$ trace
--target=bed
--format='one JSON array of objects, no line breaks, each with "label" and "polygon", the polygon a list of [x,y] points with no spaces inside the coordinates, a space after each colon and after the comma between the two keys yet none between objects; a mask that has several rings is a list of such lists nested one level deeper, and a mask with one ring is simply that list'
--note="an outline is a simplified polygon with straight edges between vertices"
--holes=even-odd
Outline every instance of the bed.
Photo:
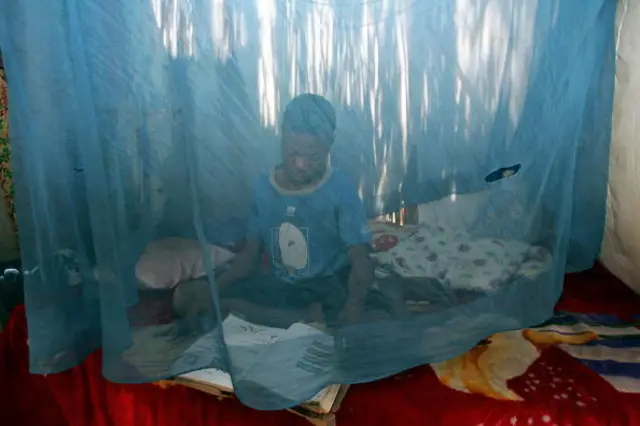
[{"label": "bed", "polygon": [[[510,283],[521,278],[533,280],[543,276],[553,265],[551,253],[542,247],[507,239],[474,237],[469,233],[455,230],[443,224],[398,225],[382,221],[370,221],[369,226],[372,234],[375,277],[374,289],[383,296],[392,316],[417,315],[447,309],[457,304],[469,303]],[[174,290],[173,305],[180,317],[194,317],[212,309],[210,287],[207,281],[200,278],[205,272],[201,254],[201,247],[197,241],[172,238],[152,242],[143,254],[135,270],[142,287],[151,291],[144,297],[156,297],[153,293]],[[172,320],[149,324],[139,309],[133,309],[144,322],[133,326],[134,345],[124,353],[124,360],[135,368],[143,378],[160,378],[166,376],[174,364],[202,333],[180,333],[178,329],[184,325]],[[222,270],[233,257],[233,253],[218,246],[211,245],[209,249],[213,266]],[[440,326],[448,330],[469,329],[469,334],[486,323],[478,316],[478,324],[459,325],[457,318]],[[386,313],[372,312],[372,318],[384,317]],[[289,327],[289,318],[285,318],[283,328]],[[468,345],[477,342],[477,334]],[[291,317],[290,322],[299,321]]]},{"label": "bed", "polygon": [[[539,329],[515,331],[489,338],[461,357],[439,365],[421,367],[375,383],[352,386],[338,413],[337,424],[350,426],[431,425],[489,426],[508,425],[640,425],[637,348],[640,298],[601,267],[584,273],[567,275],[563,297],[558,304],[556,317]],[[22,392],[7,392],[0,402],[0,410],[7,424],[14,426],[38,424],[49,426],[78,425],[158,426],[179,424],[200,425],[306,425],[305,420],[285,412],[255,412],[232,400],[219,401],[209,395],[179,386],[164,388],[154,385],[121,385],[108,382],[102,378],[100,353],[92,354],[84,364],[65,373],[43,377],[28,374],[25,313],[22,306],[15,310],[5,331],[0,336],[0,378],[5,389],[20,389]],[[147,309],[168,310],[172,302],[167,295],[147,302]],[[460,368],[461,363],[474,360],[472,369]],[[515,366],[500,368],[514,359],[518,360]],[[570,337],[564,336],[573,327]]]},{"label": "bed", "polygon": [[[382,221],[371,221],[369,225],[373,238],[373,256],[375,267],[374,291],[381,295],[385,306],[392,312],[368,311],[373,321],[383,318],[423,314],[446,310],[459,304],[470,303],[517,280],[535,280],[543,277],[553,264],[551,253],[543,248],[508,239],[475,237],[442,224],[397,225]],[[202,253],[202,247],[198,241],[179,238],[168,238],[151,242],[140,257],[135,270],[140,286],[139,303],[128,310],[134,344],[122,354],[122,362],[127,365],[127,380],[143,382],[165,378],[174,371],[173,366],[210,326],[199,327],[201,320],[214,321],[211,287],[203,277],[206,273]],[[431,341],[435,335],[448,335],[455,331],[468,348],[482,337],[487,324],[499,323],[504,327],[505,318],[490,314],[474,317],[474,323],[460,324],[460,316],[454,316],[423,336],[426,341]],[[80,257],[68,250],[62,250],[54,256],[61,274],[70,274],[67,280],[72,287],[89,287],[95,280],[68,271],[84,270],[83,266],[73,267]],[[223,270],[234,257],[233,252],[218,245],[210,245],[208,252],[215,270]],[[71,366],[76,355],[65,349],[38,363],[41,371],[55,371],[54,367],[68,360]],[[285,329],[300,319],[285,318]],[[438,348],[434,350],[456,353],[460,350]],[[52,341],[50,347],[63,347],[60,342]],[[96,266],[92,275],[100,277],[100,269]],[[358,360],[357,353],[352,358]]]}]

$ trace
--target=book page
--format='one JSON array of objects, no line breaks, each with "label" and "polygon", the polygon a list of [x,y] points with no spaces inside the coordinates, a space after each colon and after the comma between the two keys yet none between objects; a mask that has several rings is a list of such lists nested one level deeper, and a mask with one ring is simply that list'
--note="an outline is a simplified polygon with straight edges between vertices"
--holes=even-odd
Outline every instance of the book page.
[{"label": "book page", "polygon": [[212,368],[207,368],[209,369],[198,370],[178,376],[178,377],[192,380],[217,387],[228,392],[233,392],[233,387],[231,377],[226,373],[224,371]]},{"label": "book page", "polygon": [[[249,380],[286,397],[294,396],[297,389],[311,386],[315,380],[319,383],[326,381],[326,376],[333,368],[333,337],[306,324],[296,323],[287,329],[281,329],[252,324],[231,314],[222,324],[226,347],[234,361],[234,367],[241,366],[235,374],[245,380]],[[200,365],[223,365],[216,357],[225,349],[220,346],[218,330],[217,328],[203,336],[184,352],[183,356],[173,364],[172,371],[178,373]],[[215,386],[227,391],[233,391],[232,381],[228,373],[214,367],[178,375],[182,378],[193,380]],[[317,394],[309,401],[325,406],[327,402],[322,398],[335,399],[336,392],[331,385]],[[265,364],[274,368],[265,369]]]},{"label": "book page", "polygon": [[[246,371],[244,378],[252,381],[274,392],[291,399],[296,399],[295,395],[306,388],[312,387],[316,382],[320,387],[325,383],[335,369],[334,344],[334,337],[305,324],[295,323],[280,336],[276,343],[264,348],[256,362],[255,367]],[[268,365],[272,368],[264,369],[264,365]],[[315,397],[321,399],[322,394]]]},{"label": "book page", "polygon": [[259,325],[251,323],[231,314],[227,317],[223,323],[224,338],[227,346],[231,346],[270,345],[282,339],[283,335],[287,334],[288,329],[283,329]]}]

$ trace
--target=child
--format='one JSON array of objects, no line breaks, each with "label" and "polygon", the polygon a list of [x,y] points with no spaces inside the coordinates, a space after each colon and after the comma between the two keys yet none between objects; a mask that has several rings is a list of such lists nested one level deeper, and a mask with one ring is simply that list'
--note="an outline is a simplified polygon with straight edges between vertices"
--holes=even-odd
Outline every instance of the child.
[{"label": "child", "polygon": [[[329,165],[329,154],[333,143],[336,124],[335,110],[328,100],[316,94],[303,94],[293,99],[286,107],[281,125],[282,135],[281,146],[282,162],[268,173],[258,178],[253,189],[253,200],[246,245],[227,271],[220,276],[217,282],[223,299],[241,300],[245,307],[250,305],[261,311],[285,310],[304,311],[309,321],[346,324],[358,321],[364,309],[364,304],[373,280],[373,266],[369,257],[370,239],[364,207],[353,181]],[[270,259],[267,274],[258,272],[257,264],[265,251]]]}]

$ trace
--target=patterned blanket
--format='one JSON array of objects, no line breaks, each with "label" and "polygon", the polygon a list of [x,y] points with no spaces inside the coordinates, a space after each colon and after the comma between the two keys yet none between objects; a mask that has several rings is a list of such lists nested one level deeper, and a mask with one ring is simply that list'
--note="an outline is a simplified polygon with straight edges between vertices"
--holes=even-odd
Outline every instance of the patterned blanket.
[{"label": "patterned blanket", "polygon": [[381,278],[391,274],[405,278],[430,278],[451,289],[461,289],[485,292],[495,290],[500,286],[520,277],[534,278],[548,270],[552,264],[552,257],[549,251],[541,247],[528,245],[518,241],[494,238],[476,238],[465,232],[455,230],[443,224],[425,224],[401,227],[380,222],[372,221],[370,225],[374,241],[375,259],[377,263],[376,275]]},{"label": "patterned blanket", "polygon": [[[574,425],[605,424],[602,419],[607,419],[607,424],[631,425],[640,423],[640,412],[636,415],[632,406],[640,402],[640,323],[625,321],[613,315],[567,314],[557,314],[549,323],[536,328],[500,333],[487,338],[470,351],[456,358],[431,366],[440,383],[459,394],[468,394],[466,398],[453,396],[437,414],[452,424],[461,425]],[[454,410],[452,404],[463,403],[464,409]]]}]

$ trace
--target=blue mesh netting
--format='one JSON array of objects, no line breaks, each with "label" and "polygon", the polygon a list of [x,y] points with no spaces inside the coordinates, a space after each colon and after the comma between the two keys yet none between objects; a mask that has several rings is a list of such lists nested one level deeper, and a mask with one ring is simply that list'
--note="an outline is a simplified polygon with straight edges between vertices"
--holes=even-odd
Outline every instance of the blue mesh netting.
[{"label": "blue mesh netting", "polygon": [[98,347],[103,348],[105,377],[118,382],[148,382],[210,367],[225,371],[242,402],[260,409],[279,409],[303,401],[328,384],[368,381],[464,352],[490,333],[529,326],[547,320],[561,291],[563,272],[591,267],[599,249],[604,218],[613,79],[615,2],[607,0],[425,0],[417,1],[208,0],[82,1],[0,0],[0,40],[7,72],[18,213],[33,373],[49,373],[70,368]]}]

